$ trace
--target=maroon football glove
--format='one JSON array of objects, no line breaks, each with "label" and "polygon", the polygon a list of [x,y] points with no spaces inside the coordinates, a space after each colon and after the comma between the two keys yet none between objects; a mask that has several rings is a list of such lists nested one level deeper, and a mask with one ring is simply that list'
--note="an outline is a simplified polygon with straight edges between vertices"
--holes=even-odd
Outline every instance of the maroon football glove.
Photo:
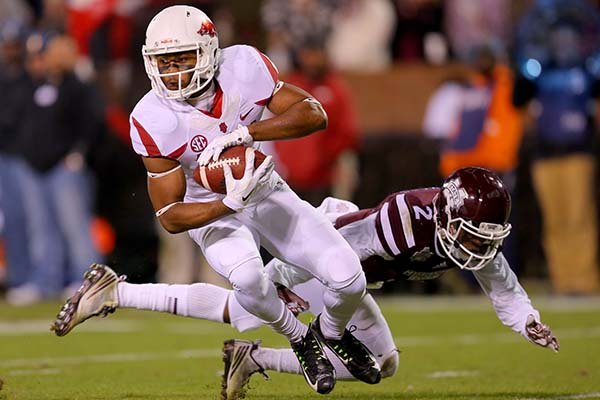
[{"label": "maroon football glove", "polygon": [[292,291],[283,285],[276,283],[277,292],[279,297],[284,303],[289,310],[296,316],[301,313],[307,311],[309,308],[309,303],[296,294]]},{"label": "maroon football glove", "polygon": [[555,352],[559,352],[559,344],[558,340],[552,333],[548,326],[538,321],[536,321],[534,315],[529,315],[527,319],[526,326],[526,331],[527,335],[531,341],[538,345],[542,347],[547,347],[551,349]]}]

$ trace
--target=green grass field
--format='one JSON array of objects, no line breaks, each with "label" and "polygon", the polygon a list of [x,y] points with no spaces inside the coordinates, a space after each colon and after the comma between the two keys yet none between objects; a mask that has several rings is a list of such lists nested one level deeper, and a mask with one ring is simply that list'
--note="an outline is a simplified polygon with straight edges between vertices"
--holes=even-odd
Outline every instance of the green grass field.
[{"label": "green grass field", "polygon": [[[397,297],[381,299],[381,303],[401,351],[401,364],[397,375],[375,386],[340,381],[328,399],[466,399],[600,399],[600,299],[581,299],[569,301],[534,300],[547,323],[551,325],[561,342],[561,351],[558,355],[530,344],[501,325],[485,298],[444,298],[422,299]],[[146,312],[121,310],[107,319],[88,321],[64,338],[58,338],[46,330],[58,309],[58,304],[46,304],[28,308],[11,308],[0,302],[0,377],[3,383],[0,395],[1,400],[142,399],[213,399],[218,397],[221,371],[220,350],[223,340],[231,337],[262,338],[265,345],[284,346],[284,341],[266,329],[241,335],[225,325]],[[270,381],[265,382],[258,376],[253,377],[247,399],[292,399],[321,398],[309,390],[302,377],[272,373]]]}]

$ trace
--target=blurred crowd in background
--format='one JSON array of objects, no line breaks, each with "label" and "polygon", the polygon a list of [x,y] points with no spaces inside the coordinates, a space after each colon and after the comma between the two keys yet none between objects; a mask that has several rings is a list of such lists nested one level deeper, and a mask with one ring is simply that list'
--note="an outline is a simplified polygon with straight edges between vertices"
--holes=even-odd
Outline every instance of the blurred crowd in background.
[{"label": "blurred crowd in background", "polygon": [[[328,129],[301,139],[273,144],[278,170],[302,197],[316,206],[329,195],[352,200],[362,207],[373,207],[390,192],[440,184],[442,178],[461,166],[476,165],[492,169],[501,176],[513,195],[513,232],[502,249],[518,276],[540,282],[540,290],[560,295],[597,295],[600,281],[598,275],[596,105],[600,72],[600,15],[597,0],[229,0],[179,1],[161,0],[1,0],[0,5],[0,283],[9,304],[22,305],[63,296],[80,283],[83,271],[93,262],[106,262],[135,282],[158,281],[176,283],[215,279],[187,234],[168,235],[157,223],[146,193],[146,174],[140,159],[130,150],[128,112],[150,87],[143,65],[141,50],[147,23],[162,7],[182,3],[199,7],[214,20],[222,47],[240,43],[256,46],[271,58],[285,81],[308,90],[322,103],[329,116]],[[435,284],[399,283],[383,289],[390,292],[463,293],[476,290],[471,277],[457,273]]]}]

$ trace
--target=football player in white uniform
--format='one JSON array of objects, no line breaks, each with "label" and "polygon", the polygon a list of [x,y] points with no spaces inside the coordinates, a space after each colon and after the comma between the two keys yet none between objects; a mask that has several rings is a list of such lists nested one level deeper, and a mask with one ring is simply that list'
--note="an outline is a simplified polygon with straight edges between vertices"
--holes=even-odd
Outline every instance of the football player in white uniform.
[{"label": "football player in white uniform", "polygon": [[[152,88],[138,103],[131,114],[131,138],[134,150],[141,156],[148,173],[148,192],[160,223],[171,233],[187,231],[201,249],[212,267],[231,282],[236,300],[242,308],[288,338],[310,386],[319,393],[329,393],[335,385],[335,372],[322,347],[327,347],[358,379],[371,384],[381,380],[380,369],[373,355],[345,328],[365,293],[366,281],[359,259],[348,244],[323,215],[298,197],[272,169],[270,158],[253,172],[253,151],[247,152],[247,170],[243,179],[235,180],[227,173],[227,196],[204,190],[193,178],[194,169],[216,159],[225,148],[236,145],[252,146],[256,142],[302,137],[325,127],[328,119],[320,104],[306,92],[278,80],[277,70],[268,58],[255,48],[242,45],[219,49],[217,33],[211,20],[201,10],[186,6],[171,6],[158,13],[149,24],[142,52]],[[308,327],[299,321],[278,298],[276,288],[266,275],[259,251],[260,245],[288,264],[307,272],[324,284],[323,311]],[[100,287],[94,283],[110,286],[117,282],[102,269],[90,269],[82,288],[64,306],[55,327],[57,334],[66,334],[76,319],[81,298],[94,297]],[[183,305],[176,300],[187,290],[175,285],[153,289],[130,287],[141,302],[161,302],[165,295],[174,300],[170,305],[175,313]],[[276,116],[267,120],[260,120],[265,107]],[[109,311],[113,303],[103,305]]]}]

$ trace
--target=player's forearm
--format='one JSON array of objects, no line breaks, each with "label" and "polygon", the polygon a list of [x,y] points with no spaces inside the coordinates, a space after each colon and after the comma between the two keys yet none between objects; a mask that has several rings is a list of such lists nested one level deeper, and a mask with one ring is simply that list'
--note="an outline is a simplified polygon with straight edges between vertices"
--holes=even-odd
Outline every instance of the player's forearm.
[{"label": "player's forearm", "polygon": [[320,104],[318,102],[305,100],[294,104],[284,112],[270,119],[256,122],[248,126],[249,132],[256,141],[261,141],[290,139],[305,136],[327,127],[327,115]]},{"label": "player's forearm", "polygon": [[218,218],[234,213],[234,211],[224,205],[221,200],[204,203],[178,203],[170,208],[163,214],[159,218],[161,225],[170,233],[174,234],[201,227]]},{"label": "player's forearm", "polygon": [[526,292],[520,284],[515,274],[510,268],[503,255],[500,252],[493,263],[478,271],[473,272],[475,276],[485,293],[490,299],[498,317],[503,324],[526,337],[525,324],[528,315],[534,315],[539,321],[539,312],[533,307],[529,298]]}]

